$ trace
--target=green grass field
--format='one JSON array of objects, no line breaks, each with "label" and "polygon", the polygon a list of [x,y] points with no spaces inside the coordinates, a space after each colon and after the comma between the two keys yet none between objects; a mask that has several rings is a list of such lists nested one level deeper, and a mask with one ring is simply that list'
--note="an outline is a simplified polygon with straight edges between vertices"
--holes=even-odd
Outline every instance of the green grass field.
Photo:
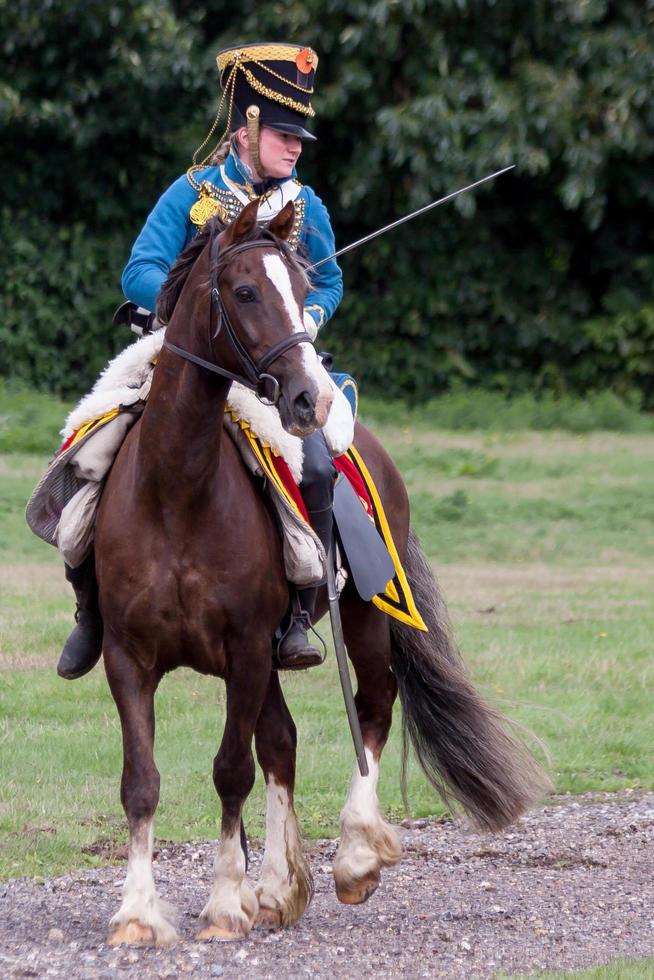
[{"label": "green grass field", "polygon": [[[557,791],[574,793],[654,785],[654,763],[651,752],[654,612],[651,552],[654,541],[654,436],[649,420],[626,433],[539,431],[431,431],[427,421],[405,411],[396,425],[388,411],[364,406],[364,412],[404,473],[412,498],[415,524],[440,579],[467,663],[479,688],[546,745]],[[39,452],[0,455],[0,771],[0,876],[40,875],[105,860],[102,850],[126,839],[119,795],[121,752],[119,721],[101,669],[74,684],[58,680],[53,667],[72,623],[73,604],[56,552],[32,536],[22,520],[25,501],[48,461],[41,445]],[[211,763],[222,733],[223,684],[182,670],[162,682],[157,705],[157,760],[163,779],[156,834],[165,839],[205,839],[217,833],[218,805],[211,779]],[[304,831],[311,837],[335,834],[352,766],[352,751],[332,655],[324,668],[284,679],[285,690],[299,729],[297,807]],[[399,787],[400,731],[398,716],[384,760],[380,793],[385,812],[393,819],[403,816]],[[409,783],[413,816],[443,812],[434,794],[413,766]],[[260,780],[247,806],[248,833],[263,834],[263,794]],[[15,415],[4,424],[5,449],[15,448],[21,433]]]}]

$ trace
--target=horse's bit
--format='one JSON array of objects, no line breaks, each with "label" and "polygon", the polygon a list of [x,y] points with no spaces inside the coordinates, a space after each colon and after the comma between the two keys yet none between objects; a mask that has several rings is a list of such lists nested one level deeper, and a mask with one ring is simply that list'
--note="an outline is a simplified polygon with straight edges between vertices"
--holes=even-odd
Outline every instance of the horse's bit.
[{"label": "horse's bit", "polygon": [[[218,254],[219,245],[218,236],[214,237],[210,247],[211,288],[208,315],[208,330],[209,348],[223,327],[243,371],[242,375],[235,374],[213,362],[204,359],[164,339],[163,346],[182,357],[210,371],[237,382],[254,391],[259,399],[266,404],[276,405],[280,396],[280,387],[278,381],[266,371],[273,362],[295,346],[302,343],[313,343],[310,335],[306,331],[295,332],[273,346],[255,363],[233,328],[219,290],[219,279],[229,262],[235,255],[255,247],[274,247],[284,254],[278,242],[270,232],[264,231],[262,237],[254,241],[229,246],[222,254]],[[216,312],[216,326],[212,335],[212,325],[214,308]]]}]

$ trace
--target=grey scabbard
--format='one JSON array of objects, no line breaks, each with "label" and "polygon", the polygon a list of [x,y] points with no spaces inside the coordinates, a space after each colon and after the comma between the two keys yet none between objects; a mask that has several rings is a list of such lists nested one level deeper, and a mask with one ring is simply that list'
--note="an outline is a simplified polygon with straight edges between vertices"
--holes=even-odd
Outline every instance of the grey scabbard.
[{"label": "grey scabbard", "polygon": [[347,715],[355,750],[359,770],[362,776],[368,776],[369,772],[362,736],[349,673],[341,619],[335,572],[333,544],[328,551],[327,560],[327,587],[329,610],[336,657]]}]

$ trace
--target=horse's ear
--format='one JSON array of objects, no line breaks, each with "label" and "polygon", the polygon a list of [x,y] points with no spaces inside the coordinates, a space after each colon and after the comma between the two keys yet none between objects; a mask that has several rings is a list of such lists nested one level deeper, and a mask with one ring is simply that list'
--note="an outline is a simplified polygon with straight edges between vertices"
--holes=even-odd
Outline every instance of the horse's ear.
[{"label": "horse's ear", "polygon": [[294,226],[296,214],[293,201],[289,201],[285,206],[271,221],[268,226],[268,230],[277,237],[283,240],[287,240]]},{"label": "horse's ear", "polygon": [[251,231],[257,221],[259,201],[255,200],[245,206],[237,218],[227,226],[220,236],[220,246],[221,250],[237,242]]}]

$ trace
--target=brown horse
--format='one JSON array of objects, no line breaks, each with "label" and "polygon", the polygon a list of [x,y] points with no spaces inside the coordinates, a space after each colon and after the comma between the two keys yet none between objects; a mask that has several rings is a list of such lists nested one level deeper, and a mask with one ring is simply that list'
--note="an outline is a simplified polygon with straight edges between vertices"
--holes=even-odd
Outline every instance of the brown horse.
[{"label": "brown horse", "polygon": [[[164,674],[182,665],[225,679],[226,724],[212,774],[223,809],[213,888],[201,916],[200,938],[242,939],[254,924],[275,927],[298,921],[311,898],[313,881],[303,853],[293,805],[296,730],[271,663],[271,638],[289,603],[281,547],[274,517],[223,431],[223,410],[233,374],[279,398],[278,407],[285,429],[303,437],[325,422],[332,400],[326,373],[303,332],[301,312],[308,281],[284,242],[293,225],[293,205],[287,206],[262,233],[257,228],[255,203],[225,230],[210,224],[195,239],[172,270],[160,307],[169,320],[165,343],[142,419],[129,433],[108,479],[97,520],[96,562],[104,627],[104,663],[122,723],[124,754],[121,795],[129,826],[129,860],[122,905],[110,924],[109,942],[167,944],[177,937],[166,908],[158,899],[152,875],[153,820],[159,797],[159,775],[153,759],[155,690]],[[534,802],[547,786],[538,767],[472,687],[458,658],[431,572],[410,530],[408,498],[397,470],[375,439],[359,424],[355,440],[382,497],[394,539],[429,633],[422,633],[391,620],[347,587],[341,600],[344,631],[358,686],[356,701],[370,772],[364,779],[356,767],[341,819],[341,840],[333,868],[338,898],[346,903],[364,902],[379,884],[381,868],[400,860],[397,834],[380,816],[376,793],[380,757],[390,729],[393,704],[399,688],[407,728],[427,776],[445,798],[459,802],[483,827],[502,828]],[[260,878],[254,891],[247,882],[242,808],[255,780],[252,736],[267,785],[266,843]]]}]

